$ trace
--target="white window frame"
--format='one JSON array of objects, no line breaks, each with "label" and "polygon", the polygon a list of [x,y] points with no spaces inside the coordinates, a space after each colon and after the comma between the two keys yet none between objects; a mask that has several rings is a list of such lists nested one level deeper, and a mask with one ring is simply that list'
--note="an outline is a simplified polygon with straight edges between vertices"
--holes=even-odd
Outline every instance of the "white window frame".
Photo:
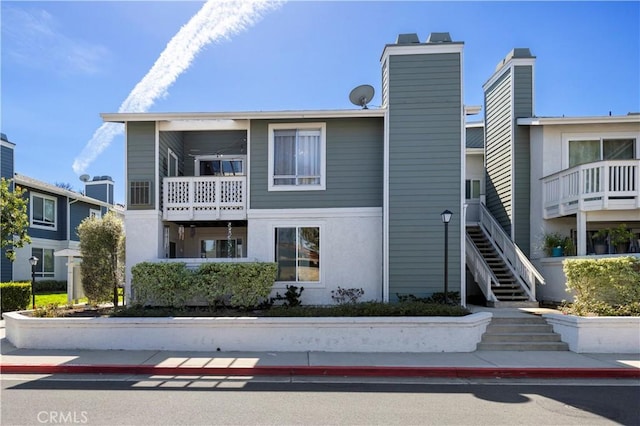
[{"label": "white window frame", "polygon": [[[41,278],[50,278],[55,277],[55,265],[56,261],[54,254],[55,250],[51,248],[37,247],[33,247],[31,248],[33,256],[33,250],[41,250],[42,254],[38,260],[38,262],[35,268],[36,269],[34,275]],[[47,272],[43,271],[44,265],[44,251],[51,251],[53,259],[53,271]]]},{"label": "white window frame", "polygon": [[[30,192],[30,203],[29,207],[30,215],[30,225],[32,228],[48,230],[53,231],[57,231],[58,216],[57,213],[58,205],[57,207],[58,202],[57,198],[40,193]],[[44,205],[44,200],[48,200],[53,201],[54,205],[53,209],[54,217],[53,226],[49,226],[40,224],[34,222],[34,203],[33,201],[34,197],[43,198],[43,207]]]},{"label": "white window frame", "polygon": [[[238,177],[247,175],[247,168],[246,156],[242,155],[203,155],[199,156],[196,156],[194,160],[194,176],[200,176],[200,161],[210,161],[214,160],[227,161],[242,161],[242,168],[243,172],[242,175],[238,175]],[[223,176],[207,176],[210,177],[225,177]]]},{"label": "white window frame", "polygon": [[[232,237],[230,241],[235,241],[236,246],[236,256],[231,259],[243,258],[244,256],[243,249],[244,251],[244,239],[241,235],[237,237]],[[199,239],[199,244],[198,248],[201,249],[203,241],[228,241],[227,238],[203,237]],[[228,257],[224,256],[223,257],[207,258],[210,259],[224,259]],[[237,244],[240,239],[241,244]],[[202,253],[200,253],[200,257],[202,258]]]},{"label": "white window frame", "polygon": [[[278,228],[296,228],[296,235],[299,228],[318,228],[320,245],[319,250],[319,277],[318,281],[275,281],[274,288],[279,289],[286,288],[287,285],[302,285],[311,288],[324,288],[323,279],[324,260],[325,258],[323,248],[325,244],[323,242],[324,233],[322,224],[315,222],[298,222],[294,223],[279,223],[271,225],[271,239],[272,261],[277,264],[276,251],[276,242],[275,233]],[[296,262],[296,277],[297,275],[297,260]]]},{"label": "white window frame", "polygon": [[[482,195],[482,180],[478,178],[469,178],[465,179],[465,199],[468,200],[479,200]],[[473,196],[473,184],[474,182],[478,182],[478,196],[476,197]],[[466,198],[466,182],[470,182],[470,198]]]},{"label": "white window frame", "polygon": [[[322,122],[304,123],[270,123],[268,126],[268,191],[322,191],[326,190],[326,123]],[[283,129],[294,130],[303,130],[320,129],[320,184],[293,185],[274,185],[274,131]]]},{"label": "white window frame", "polygon": [[[634,132],[591,132],[587,133],[562,133],[562,161],[563,169],[569,169],[569,141],[598,140],[600,141],[600,153],[602,159],[603,140],[606,139],[635,139],[635,144],[634,148],[635,154],[635,159],[640,159],[640,133]],[[600,161],[606,161],[601,159]]]}]

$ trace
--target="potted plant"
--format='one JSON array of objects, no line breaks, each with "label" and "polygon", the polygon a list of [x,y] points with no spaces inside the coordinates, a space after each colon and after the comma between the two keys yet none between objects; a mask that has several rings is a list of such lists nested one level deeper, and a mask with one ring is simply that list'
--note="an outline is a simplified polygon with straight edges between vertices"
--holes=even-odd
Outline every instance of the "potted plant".
[{"label": "potted plant", "polygon": [[576,254],[576,249],[575,245],[573,241],[570,237],[565,237],[564,239],[563,250],[564,256],[575,256]]},{"label": "potted plant", "polygon": [[630,240],[634,237],[634,234],[627,228],[625,224],[621,224],[617,227],[611,229],[609,233],[610,239],[611,244],[616,248],[616,253],[626,253],[629,245]]},{"label": "potted plant", "polygon": [[606,228],[595,232],[592,236],[594,251],[596,255],[606,254],[608,250],[608,244],[607,239],[608,241],[610,229]]},{"label": "potted plant", "polygon": [[568,237],[563,236],[559,233],[549,233],[544,235],[543,249],[547,257],[560,257],[564,255],[564,250]]}]

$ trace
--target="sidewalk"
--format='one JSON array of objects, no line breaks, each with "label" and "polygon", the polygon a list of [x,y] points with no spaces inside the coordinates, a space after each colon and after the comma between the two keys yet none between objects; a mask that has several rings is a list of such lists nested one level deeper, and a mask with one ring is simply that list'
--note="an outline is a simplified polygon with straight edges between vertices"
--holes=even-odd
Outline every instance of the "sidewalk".
[{"label": "sidewalk", "polygon": [[477,351],[468,353],[348,353],[326,352],[213,352],[147,351],[47,350],[17,349],[4,338],[4,321],[0,321],[0,341],[1,347],[0,372],[4,374],[53,374],[60,373],[91,374],[218,375],[255,376],[259,375],[298,376],[407,377],[480,377],[529,378],[630,378],[640,379],[640,354],[579,354],[567,351],[548,352]]}]

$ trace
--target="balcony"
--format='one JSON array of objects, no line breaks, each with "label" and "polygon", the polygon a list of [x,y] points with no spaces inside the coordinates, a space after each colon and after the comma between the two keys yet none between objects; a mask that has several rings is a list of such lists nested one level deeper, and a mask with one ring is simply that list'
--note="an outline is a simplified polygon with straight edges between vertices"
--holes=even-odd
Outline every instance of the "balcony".
[{"label": "balcony", "polygon": [[612,160],[589,163],[581,165],[555,173],[542,179],[543,185],[544,219],[554,218],[574,214],[580,211],[609,210],[624,210],[640,208],[640,160]]},{"label": "balcony", "polygon": [[163,179],[163,219],[170,221],[201,221],[224,220],[246,220],[246,176],[201,176],[199,177],[172,177]]}]

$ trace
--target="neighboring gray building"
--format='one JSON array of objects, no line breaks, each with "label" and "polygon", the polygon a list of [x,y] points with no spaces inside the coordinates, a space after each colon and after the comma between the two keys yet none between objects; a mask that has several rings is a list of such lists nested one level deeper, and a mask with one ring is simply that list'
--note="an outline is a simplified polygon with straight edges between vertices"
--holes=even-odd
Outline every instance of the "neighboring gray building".
[{"label": "neighboring gray building", "polygon": [[28,234],[31,239],[31,244],[15,250],[16,258],[14,262],[8,261],[3,250],[0,262],[0,278],[1,282],[31,280],[31,266],[28,260],[33,255],[39,259],[36,269],[36,280],[46,279],[64,281],[68,278],[67,257],[55,257],[53,253],[65,249],[79,249],[79,238],[75,228],[88,216],[100,216],[117,207],[113,204],[113,180],[108,176],[99,176],[85,183],[85,194],[64,189],[14,172],[15,144],[9,142],[5,134],[2,134],[0,164],[0,175],[6,179],[11,179],[11,185],[23,188],[28,201],[28,211],[29,223]]}]

